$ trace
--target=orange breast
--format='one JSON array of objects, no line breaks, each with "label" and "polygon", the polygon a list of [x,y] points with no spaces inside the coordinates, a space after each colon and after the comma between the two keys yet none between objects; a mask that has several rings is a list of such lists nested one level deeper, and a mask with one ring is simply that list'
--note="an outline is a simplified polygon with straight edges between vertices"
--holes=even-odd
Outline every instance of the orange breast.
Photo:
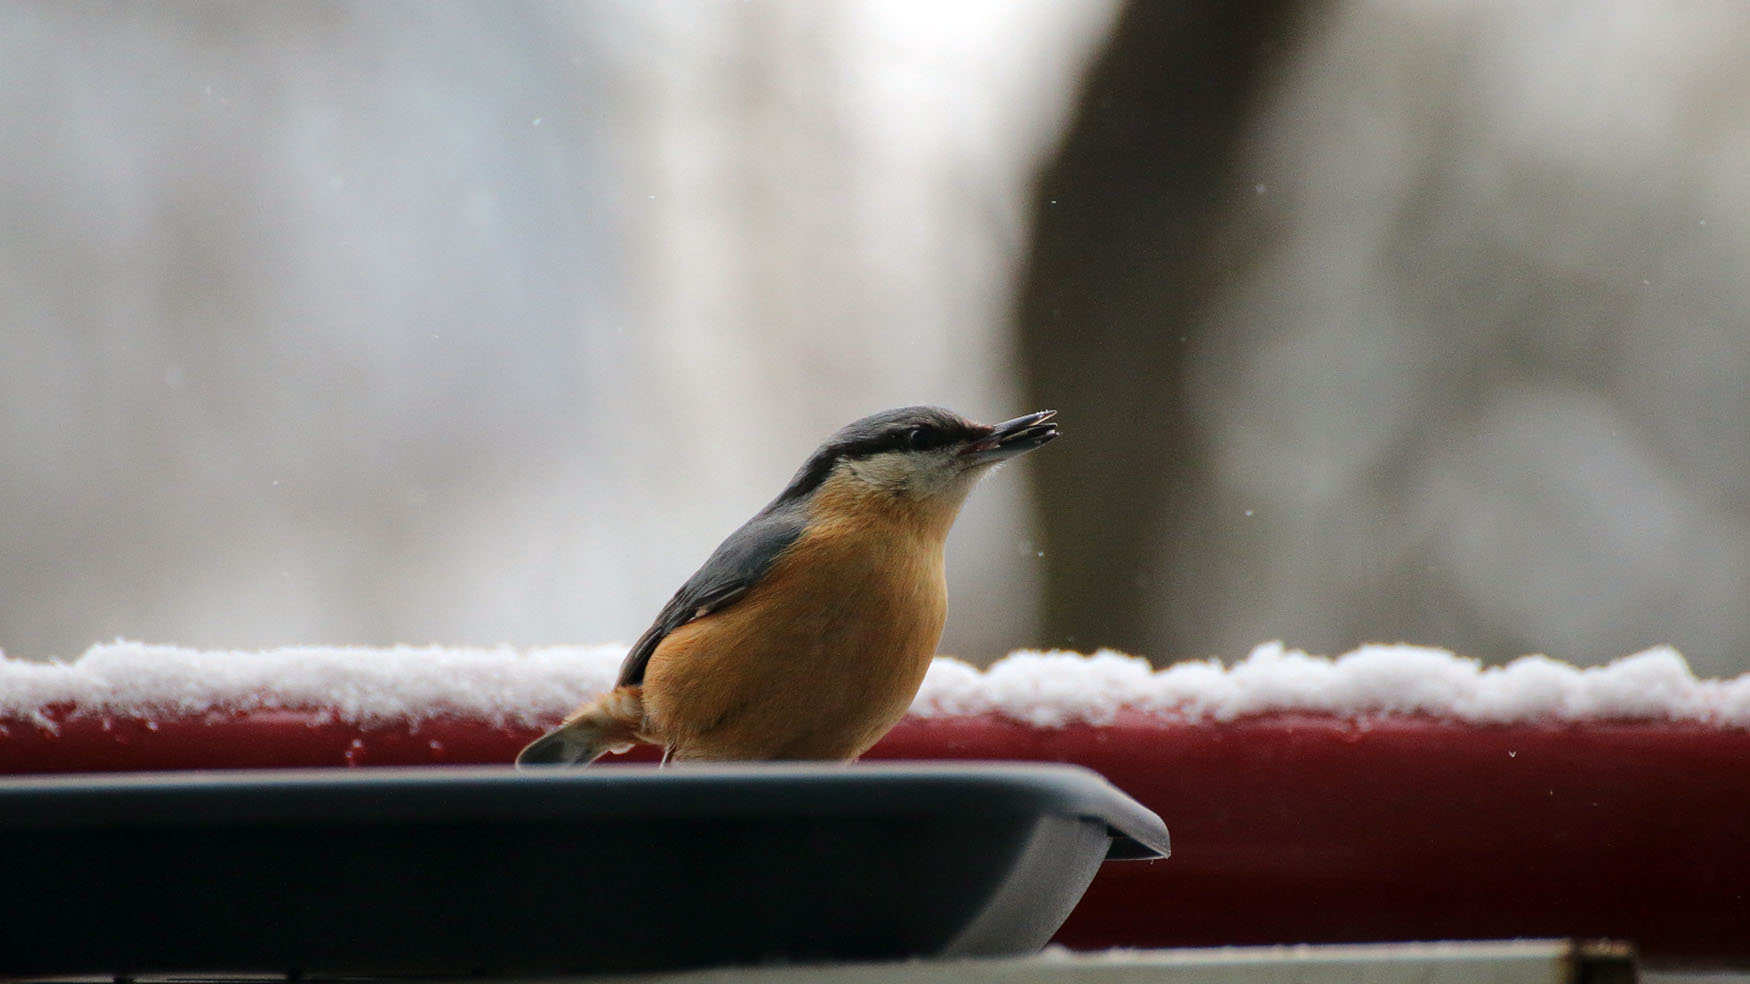
[{"label": "orange breast", "polygon": [[732,606],[676,629],[655,650],[645,675],[643,691],[647,737],[668,744],[676,758],[749,759],[849,759],[861,754],[901,718],[915,695],[938,643],[947,611],[941,530],[891,509],[863,508],[832,499],[830,487],[816,497],[818,511],[807,532],[779,558],[765,578]]}]

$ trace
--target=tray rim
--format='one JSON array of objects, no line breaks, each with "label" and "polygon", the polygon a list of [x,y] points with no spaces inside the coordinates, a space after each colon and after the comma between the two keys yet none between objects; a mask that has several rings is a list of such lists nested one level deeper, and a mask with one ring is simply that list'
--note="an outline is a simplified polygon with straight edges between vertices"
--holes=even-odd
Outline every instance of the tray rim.
[{"label": "tray rim", "polygon": [[1104,823],[1112,840],[1108,859],[1164,858],[1170,854],[1170,837],[1161,818],[1092,770],[1072,764],[930,761],[895,763],[717,763],[662,767],[634,764],[595,768],[565,767],[519,770],[506,766],[437,766],[207,770],[61,774],[0,777],[0,829],[93,828],[287,822],[405,823],[664,815],[694,817],[772,817],[915,814],[953,809],[973,815],[1055,814]]}]

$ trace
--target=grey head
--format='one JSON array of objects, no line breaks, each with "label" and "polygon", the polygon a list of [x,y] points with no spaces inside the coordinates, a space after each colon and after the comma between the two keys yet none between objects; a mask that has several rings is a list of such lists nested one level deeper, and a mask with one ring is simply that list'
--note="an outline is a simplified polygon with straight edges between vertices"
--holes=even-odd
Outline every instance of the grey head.
[{"label": "grey head", "polygon": [[826,440],[805,462],[773,504],[772,508],[807,498],[837,471],[894,495],[924,497],[953,486],[995,464],[1041,446],[1059,435],[1052,410],[1041,411],[996,424],[983,424],[941,407],[913,406],[878,412],[847,425]]}]

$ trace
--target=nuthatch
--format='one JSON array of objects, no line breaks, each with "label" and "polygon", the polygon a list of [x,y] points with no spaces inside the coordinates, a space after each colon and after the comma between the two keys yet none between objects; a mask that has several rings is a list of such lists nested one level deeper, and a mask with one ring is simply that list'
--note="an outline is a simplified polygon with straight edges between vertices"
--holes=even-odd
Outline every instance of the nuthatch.
[{"label": "nuthatch", "polygon": [[874,414],[842,428],[811,455],[777,498],[727,538],[668,602],[622,663],[614,690],[584,705],[517,755],[518,766],[586,762],[638,742],[666,745],[665,760],[857,759],[905,714],[935,653],[946,615],[944,540],[968,492],[989,466],[1041,446],[1059,434],[1049,410],[992,425],[979,424],[937,407],[911,407]]}]

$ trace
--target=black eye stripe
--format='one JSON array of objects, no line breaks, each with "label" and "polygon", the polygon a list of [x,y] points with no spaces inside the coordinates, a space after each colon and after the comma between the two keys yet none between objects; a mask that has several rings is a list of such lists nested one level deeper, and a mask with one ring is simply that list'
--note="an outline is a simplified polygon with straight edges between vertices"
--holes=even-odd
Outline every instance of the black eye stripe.
[{"label": "black eye stripe", "polygon": [[926,423],[914,423],[891,428],[878,434],[855,441],[841,444],[833,449],[839,457],[860,458],[887,452],[902,451],[926,451],[941,447],[953,440],[954,436],[937,426]]},{"label": "black eye stripe", "polygon": [[926,451],[942,446],[948,438],[940,429],[927,425],[915,425],[904,430],[901,436],[902,448],[915,451]]}]

